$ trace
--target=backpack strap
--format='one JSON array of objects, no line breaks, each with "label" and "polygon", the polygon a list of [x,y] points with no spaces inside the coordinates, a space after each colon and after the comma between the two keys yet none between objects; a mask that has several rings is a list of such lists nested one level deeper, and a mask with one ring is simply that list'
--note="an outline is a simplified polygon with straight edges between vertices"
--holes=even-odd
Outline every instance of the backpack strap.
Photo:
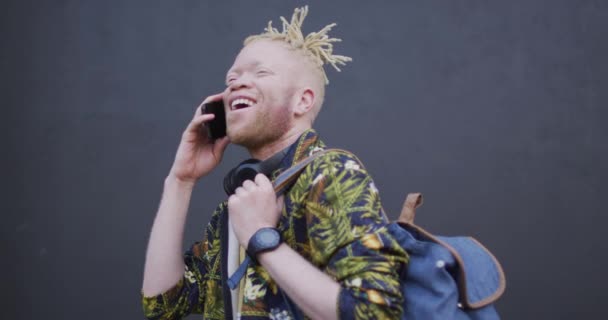
[{"label": "backpack strap", "polygon": [[405,199],[401,213],[398,219],[399,222],[408,223],[413,223],[415,216],[415,211],[418,207],[422,205],[423,201],[422,193],[409,193]]}]

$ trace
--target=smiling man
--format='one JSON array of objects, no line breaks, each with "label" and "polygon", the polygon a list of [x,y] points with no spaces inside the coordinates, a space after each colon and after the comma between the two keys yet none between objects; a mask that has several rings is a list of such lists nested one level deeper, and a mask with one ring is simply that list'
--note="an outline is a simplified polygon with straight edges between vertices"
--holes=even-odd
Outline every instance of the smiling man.
[{"label": "smiling man", "polygon": [[[163,194],[150,237],[146,259],[142,292],[144,313],[148,319],[180,319],[191,313],[202,313],[205,319],[246,318],[288,319],[304,316],[316,319],[394,319],[400,317],[402,301],[399,276],[407,262],[407,254],[384,229],[387,222],[377,190],[370,176],[356,157],[346,151],[331,151],[315,159],[300,175],[292,187],[278,199],[272,187],[272,180],[287,169],[325,147],[312,125],[322,106],[327,79],[323,64],[345,64],[350,58],[333,54],[332,43],[339,40],[326,36],[333,24],[304,38],[300,28],[308,11],[305,7],[296,10],[290,23],[283,18],[282,33],[269,24],[262,34],[249,37],[227,73],[225,91],[207,98],[204,102],[223,100],[226,113],[227,137],[212,141],[199,128],[214,115],[201,114],[200,106],[183,134],[173,165],[165,181]],[[262,160],[270,168],[266,175],[260,174],[231,190],[227,200],[219,204],[208,225],[203,239],[182,255],[183,233],[192,190],[195,184],[219,164],[229,142],[245,147],[254,159]],[[227,280],[240,266],[245,266],[242,279],[231,290]],[[245,265],[247,254],[254,261]]]}]

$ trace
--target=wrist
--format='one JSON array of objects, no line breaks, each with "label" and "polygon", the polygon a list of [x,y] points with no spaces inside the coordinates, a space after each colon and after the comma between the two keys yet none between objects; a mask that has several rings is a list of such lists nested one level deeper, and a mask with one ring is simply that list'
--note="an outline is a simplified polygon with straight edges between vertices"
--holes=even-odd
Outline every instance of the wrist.
[{"label": "wrist", "polygon": [[241,239],[239,236],[239,242],[241,246],[247,250],[248,247],[251,240],[256,233],[260,230],[266,228],[275,228],[275,226],[269,225],[261,224],[256,226],[255,226],[250,229],[249,228]]},{"label": "wrist", "polygon": [[272,251],[279,247],[283,241],[279,230],[275,228],[271,227],[264,227],[257,230],[250,238],[246,247],[247,254],[254,260],[257,260],[258,255],[262,253]]},{"label": "wrist", "polygon": [[269,260],[272,256],[273,255],[281,252],[285,247],[289,248],[289,247],[285,242],[281,242],[277,247],[272,250],[264,251],[257,254],[257,261],[262,265]]},{"label": "wrist", "polygon": [[196,182],[197,181],[187,180],[181,179],[170,173],[165,179],[165,187],[175,187],[179,189],[186,190],[191,190],[193,189]]}]

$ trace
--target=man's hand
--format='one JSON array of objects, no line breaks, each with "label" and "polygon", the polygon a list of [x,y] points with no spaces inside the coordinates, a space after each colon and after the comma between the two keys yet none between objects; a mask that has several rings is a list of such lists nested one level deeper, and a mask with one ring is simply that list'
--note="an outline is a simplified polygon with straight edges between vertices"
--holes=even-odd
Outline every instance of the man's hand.
[{"label": "man's hand", "polygon": [[229,197],[228,202],[228,210],[233,227],[237,238],[242,247],[247,248],[249,240],[254,233],[261,228],[266,227],[276,227],[282,211],[283,205],[283,196],[277,198],[272,184],[267,177],[262,174],[258,174],[255,178],[255,181],[248,180],[244,182],[242,186],[236,189],[235,194]]},{"label": "man's hand", "polygon": [[185,182],[193,185],[196,181],[214,169],[220,162],[224,152],[229,142],[228,137],[224,137],[213,142],[207,135],[206,131],[201,128],[205,122],[211,121],[215,116],[212,114],[202,114],[201,110],[204,104],[208,102],[222,100],[224,93],[220,93],[207,97],[196,110],[193,118],[183,133],[180,144],[178,148],[174,162],[169,175],[182,182]]}]

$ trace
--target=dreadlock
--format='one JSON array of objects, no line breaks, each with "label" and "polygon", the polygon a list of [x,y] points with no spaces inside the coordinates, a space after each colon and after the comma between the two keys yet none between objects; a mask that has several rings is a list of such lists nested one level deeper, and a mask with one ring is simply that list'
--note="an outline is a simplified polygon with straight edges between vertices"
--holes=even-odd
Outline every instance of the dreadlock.
[{"label": "dreadlock", "polygon": [[272,27],[272,21],[269,21],[264,33],[247,37],[244,42],[244,46],[256,40],[262,39],[279,40],[288,43],[291,47],[304,53],[319,69],[325,80],[325,84],[330,83],[322,66],[327,63],[332,65],[338,72],[341,71],[338,65],[345,65],[345,63],[353,60],[350,57],[333,54],[333,43],[342,41],[337,38],[330,38],[327,34],[337,23],[329,24],[319,31],[310,33],[305,38],[302,32],[301,27],[308,12],[308,6],[295,9],[290,22],[281,16],[283,30],[280,33],[277,29]]}]

